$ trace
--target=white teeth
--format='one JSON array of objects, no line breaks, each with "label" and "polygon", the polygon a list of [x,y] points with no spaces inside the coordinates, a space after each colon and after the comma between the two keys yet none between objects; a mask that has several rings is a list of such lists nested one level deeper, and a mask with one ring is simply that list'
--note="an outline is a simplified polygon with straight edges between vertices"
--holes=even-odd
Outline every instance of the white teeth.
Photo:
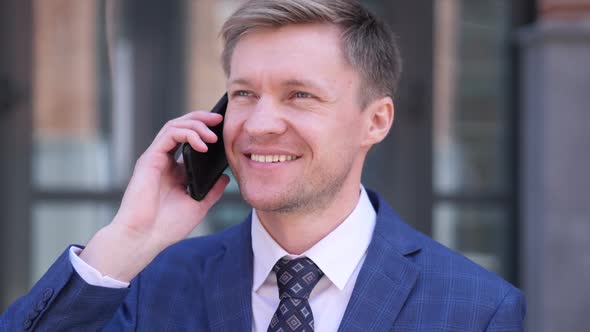
[{"label": "white teeth", "polygon": [[257,162],[266,162],[264,163],[281,162],[294,160],[298,157],[291,155],[265,155],[251,154],[250,159]]}]

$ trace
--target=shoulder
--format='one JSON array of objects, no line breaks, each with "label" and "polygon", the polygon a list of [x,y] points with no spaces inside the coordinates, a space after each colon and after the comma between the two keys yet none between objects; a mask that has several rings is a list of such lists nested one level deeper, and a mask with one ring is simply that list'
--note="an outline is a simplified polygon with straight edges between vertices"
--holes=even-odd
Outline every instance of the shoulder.
[{"label": "shoulder", "polygon": [[466,311],[475,310],[481,314],[485,311],[484,316],[491,317],[498,308],[511,304],[517,305],[519,311],[524,308],[524,299],[521,291],[495,273],[488,270],[461,254],[439,243],[428,236],[416,230],[404,222],[378,194],[371,193],[372,202],[378,213],[374,240],[384,243],[381,247],[385,248],[391,254],[400,255],[410,262],[418,271],[418,276],[414,287],[412,299],[422,303],[458,304],[452,310],[459,310],[462,306]]},{"label": "shoulder", "polygon": [[231,227],[221,232],[210,235],[197,237],[186,239],[175,244],[166,249],[156,257],[152,263],[147,267],[143,274],[159,273],[165,270],[172,274],[184,273],[187,275],[198,276],[203,270],[208,261],[217,257],[223,256],[226,250],[228,241],[233,241],[240,240],[240,232],[244,231],[245,224],[243,223]]},{"label": "shoulder", "polygon": [[[250,228],[243,223],[213,235],[187,239],[169,247],[158,255],[131,283],[131,295],[127,299],[128,307],[138,312],[138,316],[144,315],[144,318],[155,313],[159,318],[155,320],[139,320],[138,330],[161,330],[174,326],[181,330],[203,330],[207,320],[207,304],[210,299],[207,292],[217,283],[216,279],[220,274],[215,272],[215,267],[226,261],[230,257],[231,245],[238,242],[246,246],[250,245],[243,235]],[[145,323],[150,325],[142,327]]]},{"label": "shoulder", "polygon": [[[450,319],[456,319],[470,328],[474,326],[482,330],[523,331],[524,318],[526,311],[526,303],[524,295],[520,290],[496,274],[475,263],[466,257],[448,248],[425,236],[420,234],[424,245],[420,253],[408,258],[420,267],[419,277],[415,289],[416,299],[422,298],[429,303],[442,303],[446,308]],[[473,317],[467,321],[462,321],[461,317]]]},{"label": "shoulder", "polygon": [[485,268],[459,253],[439,243],[426,235],[415,230],[407,225],[403,225],[409,229],[407,234],[413,234],[414,241],[419,244],[420,250],[405,257],[419,267],[420,272],[419,287],[427,294],[439,294],[447,299],[460,298],[479,302],[482,306],[498,307],[507,296],[521,296],[521,291],[495,273]]},{"label": "shoulder", "polygon": [[459,294],[467,294],[466,292],[472,292],[484,301],[488,300],[497,304],[507,295],[511,293],[521,293],[518,289],[495,273],[474,262],[465,256],[450,249],[430,238],[416,231],[416,237],[419,238],[422,245],[420,252],[414,255],[407,257],[420,267],[422,277],[427,280],[432,284],[439,286],[443,285],[450,291],[455,291]]},{"label": "shoulder", "polygon": [[495,286],[507,290],[514,287],[494,273],[489,271],[462,255],[434,240],[428,236],[416,230],[401,219],[379,194],[369,191],[371,201],[377,212],[377,222],[374,236],[379,237],[378,241],[385,243],[384,247],[391,252],[396,252],[415,264],[424,276],[435,276],[440,279],[447,278],[458,281],[477,281],[479,286],[483,284]]},{"label": "shoulder", "polygon": [[466,331],[524,331],[524,319],[526,311],[525,297],[520,290],[496,274],[475,263],[462,255],[424,236],[422,249],[417,254],[406,257],[419,267],[420,272],[415,284],[412,297],[408,300],[407,309],[399,320],[413,320],[411,312],[419,312],[428,317],[437,317],[441,312],[445,314],[444,322],[450,326],[457,326]]}]

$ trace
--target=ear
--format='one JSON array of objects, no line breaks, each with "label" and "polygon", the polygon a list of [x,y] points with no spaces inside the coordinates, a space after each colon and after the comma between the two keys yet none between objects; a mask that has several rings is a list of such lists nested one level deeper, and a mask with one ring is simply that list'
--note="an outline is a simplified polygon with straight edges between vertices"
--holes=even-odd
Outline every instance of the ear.
[{"label": "ear", "polygon": [[365,145],[371,146],[380,142],[386,137],[394,121],[394,107],[392,97],[384,97],[373,102],[365,109],[367,125],[368,130],[364,142]]}]

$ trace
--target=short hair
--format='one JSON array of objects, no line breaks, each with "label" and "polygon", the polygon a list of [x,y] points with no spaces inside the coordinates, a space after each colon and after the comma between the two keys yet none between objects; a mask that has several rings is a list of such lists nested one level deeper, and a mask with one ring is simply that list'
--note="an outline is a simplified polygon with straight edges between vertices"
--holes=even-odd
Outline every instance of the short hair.
[{"label": "short hair", "polygon": [[313,23],[329,23],[334,24],[342,30],[342,48],[345,60],[357,70],[361,79],[361,88],[359,92],[359,101],[363,109],[371,102],[378,98],[389,96],[393,98],[396,92],[402,67],[400,52],[395,36],[388,26],[356,1],[352,0],[249,0],[244,3],[227,19],[222,28],[221,33],[223,40],[222,63],[225,74],[229,76],[231,69],[231,58],[236,45],[244,35],[257,29],[270,28],[276,28],[287,25]]}]

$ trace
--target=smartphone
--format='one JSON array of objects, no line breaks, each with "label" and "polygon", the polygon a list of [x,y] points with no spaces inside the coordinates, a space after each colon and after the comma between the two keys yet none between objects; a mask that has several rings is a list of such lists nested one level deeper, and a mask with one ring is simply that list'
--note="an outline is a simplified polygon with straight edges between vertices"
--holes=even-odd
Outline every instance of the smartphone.
[{"label": "smartphone", "polygon": [[[208,151],[204,153],[196,151],[187,143],[183,144],[182,149],[183,158],[187,176],[187,191],[191,197],[200,202],[211,189],[227,167],[228,163],[225,154],[223,138],[223,121],[219,124],[210,128],[217,136],[217,142],[208,144]],[[225,113],[228,102],[227,94],[224,94],[211,111],[220,114],[225,117]]]}]

